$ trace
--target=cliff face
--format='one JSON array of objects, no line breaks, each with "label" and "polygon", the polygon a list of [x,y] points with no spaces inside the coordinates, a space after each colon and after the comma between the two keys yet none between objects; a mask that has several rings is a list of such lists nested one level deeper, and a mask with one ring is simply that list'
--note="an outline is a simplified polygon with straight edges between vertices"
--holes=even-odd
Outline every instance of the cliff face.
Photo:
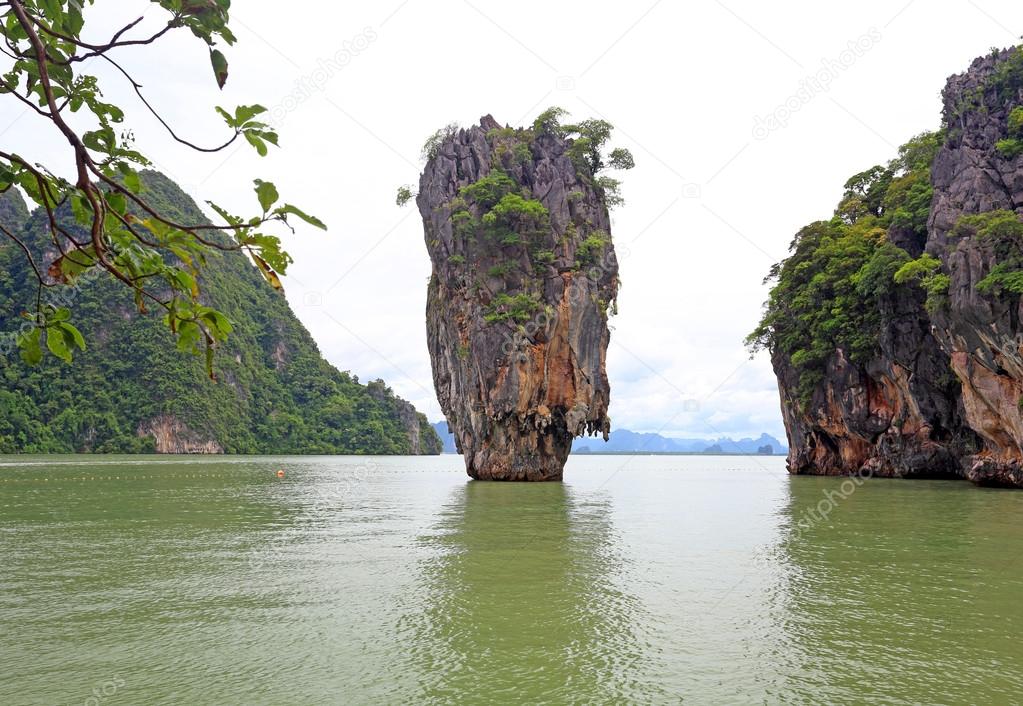
[{"label": "cliff face", "polygon": [[923,313],[922,298],[914,292],[902,290],[903,297],[884,302],[891,307],[892,316],[881,333],[878,353],[863,365],[851,362],[842,349],[836,349],[828,360],[823,382],[814,389],[811,399],[806,405],[796,394],[799,372],[785,356],[775,353],[772,357],[782,397],[782,410],[789,443],[788,467],[791,473],[834,475],[862,474],[883,477],[955,477],[959,472],[959,457],[975,443],[972,433],[964,428],[962,408],[957,399],[958,383],[948,371],[949,360],[930,332],[930,325]]},{"label": "cliff face", "polygon": [[[858,238],[840,247],[797,236],[792,257],[775,269],[780,283],[772,292],[763,323],[750,340],[771,349],[790,446],[789,469],[791,473],[862,474],[901,477],[963,477],[979,483],[1023,487],[1023,303],[1023,69],[1023,49],[1015,48],[976,60],[966,73],[950,78],[944,92],[944,128],[941,133],[920,136],[900,150],[899,160],[852,178],[830,228],[856,233]],[[849,321],[860,331],[854,335],[840,329]],[[849,272],[836,274],[847,262],[855,262]],[[834,332],[823,346],[821,332]],[[865,211],[859,207],[881,193]],[[803,280],[798,268],[812,268]],[[921,149],[931,139],[933,149]]]},{"label": "cliff face", "polygon": [[137,431],[139,437],[152,439],[156,453],[167,454],[224,454],[224,448],[215,440],[202,438],[197,435],[178,419],[169,415],[162,415],[140,424]]},{"label": "cliff face", "polygon": [[425,165],[417,199],[433,269],[428,291],[427,334],[437,395],[472,478],[507,480],[560,480],[573,437],[588,433],[607,435],[609,392],[604,360],[609,340],[607,313],[617,294],[618,271],[603,192],[567,153],[572,141],[556,134],[503,128],[488,115],[476,126],[448,135]]},{"label": "cliff face", "polygon": [[984,440],[983,452],[966,460],[964,472],[973,481],[1023,487],[1023,330],[1020,323],[1023,316],[1023,299],[1018,292],[985,288],[983,283],[997,268],[1019,258],[1023,242],[1017,235],[999,243],[998,233],[986,234],[978,228],[964,227],[963,217],[1003,210],[1023,216],[1023,156],[998,144],[1012,134],[1012,116],[1023,104],[1023,50],[1014,49],[976,60],[966,73],[951,78],[943,94],[945,122],[951,134],[937,156],[933,171],[935,197],[931,211],[928,251],[941,260],[950,277],[947,305],[935,311],[933,318],[936,333],[950,355],[953,369],[960,380],[966,421]]}]

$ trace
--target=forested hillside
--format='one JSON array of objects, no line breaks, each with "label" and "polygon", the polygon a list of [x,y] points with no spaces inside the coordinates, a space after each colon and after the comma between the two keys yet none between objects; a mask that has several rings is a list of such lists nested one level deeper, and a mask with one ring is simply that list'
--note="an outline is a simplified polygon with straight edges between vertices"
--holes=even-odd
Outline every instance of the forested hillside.
[{"label": "forested hillside", "polygon": [[[322,358],[314,341],[290,309],[285,298],[268,286],[244,255],[231,252],[213,254],[203,280],[204,299],[228,317],[234,330],[215,358],[216,384],[207,377],[202,358],[178,351],[158,313],[139,314],[129,291],[104,277],[80,282],[77,287],[44,290],[42,297],[62,296],[53,304],[70,308],[75,324],[92,332],[87,351],[78,354],[71,366],[50,355],[32,369],[20,359],[13,343],[24,310],[33,310],[37,287],[24,254],[7,240],[0,249],[0,374],[5,382],[0,393],[0,452],[324,453],[418,454],[440,452],[440,440],[422,415],[379,380],[362,385],[354,374],[339,371]],[[11,190],[0,203],[0,219],[8,229],[22,233],[44,269],[56,256],[39,212],[29,214],[19,194]],[[185,223],[207,221],[194,202],[171,181],[155,171],[144,174],[148,201],[165,215]]]}]

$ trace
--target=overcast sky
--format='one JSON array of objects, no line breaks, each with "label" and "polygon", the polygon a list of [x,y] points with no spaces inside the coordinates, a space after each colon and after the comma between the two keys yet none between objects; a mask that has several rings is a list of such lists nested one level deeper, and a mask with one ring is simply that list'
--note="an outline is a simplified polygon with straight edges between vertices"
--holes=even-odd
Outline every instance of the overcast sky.
[{"label": "overcast sky", "polygon": [[[330,233],[304,228],[286,242],[296,261],[285,281],[289,301],[331,362],[365,380],[381,377],[434,420],[440,420],[425,341],[424,308],[430,266],[415,205],[394,206],[396,187],[418,182],[421,144],[436,128],[453,121],[468,126],[487,113],[512,126],[527,124],[548,105],[564,106],[575,118],[603,117],[617,126],[614,143],[631,149],[638,165],[624,176],[625,205],[611,214],[623,284],[608,357],[614,427],[691,437],[783,435],[775,380],[765,355],[749,361],[742,339],[756,325],[766,293],[761,280],[802,224],[830,216],[847,176],[890,158],[906,138],[939,125],[940,95],[945,79],[994,46],[1012,46],[1023,32],[1023,5],[1016,0],[789,2],[746,0],[497,3],[480,0],[337,2],[235,0],[231,15],[239,44],[226,50],[231,72],[226,90],[217,92],[203,45],[180,32],[155,47],[119,50],[124,63],[133,67],[149,98],[188,139],[215,145],[225,131],[211,106],[261,103],[272,108],[283,148],[260,160],[247,145],[213,156],[195,154],[170,142],[121,82],[98,66],[90,69],[107,80],[105,94],[123,107],[144,151],[198,200],[212,199],[245,214],[253,210],[252,177],[274,180],[283,196],[326,220]],[[7,100],[0,121],[0,142],[34,159],[67,162],[46,126]],[[98,0],[91,38],[101,39],[116,20],[156,22],[165,15],[146,0]]]}]

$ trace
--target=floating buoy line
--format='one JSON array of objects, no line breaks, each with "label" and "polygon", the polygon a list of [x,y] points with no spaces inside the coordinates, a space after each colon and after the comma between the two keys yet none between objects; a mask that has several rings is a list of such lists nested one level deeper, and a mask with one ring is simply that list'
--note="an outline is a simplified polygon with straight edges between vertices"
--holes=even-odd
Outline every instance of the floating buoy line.
[{"label": "floating buoy line", "polygon": [[[0,477],[0,483],[21,483],[70,481],[71,482],[138,480],[212,479],[237,477],[237,474],[205,474],[195,473],[191,474],[127,475],[122,476],[118,475],[99,475],[59,477],[27,478]],[[282,468],[273,472],[277,479],[285,478],[285,472]]]},{"label": "floating buoy line", "polygon": [[177,474],[173,475],[159,474],[161,475],[89,476],[83,476],[31,478],[0,478],[0,483],[60,482],[64,481],[71,482],[108,481],[154,480],[202,479],[237,477],[230,474]]},{"label": "floating buoy line", "polygon": [[[241,478],[247,479],[260,477],[226,473],[202,474],[119,475],[114,475],[26,478],[0,477],[0,484],[23,484],[57,482],[124,481],[149,480],[178,480],[183,479],[196,480],[230,478],[236,479]],[[463,470],[459,468],[425,469],[373,468],[371,475],[400,474],[453,474],[457,472],[461,475]],[[278,469],[271,474],[278,479],[282,479],[286,476],[284,469]],[[713,469],[722,472],[729,472],[747,470],[742,468]],[[349,476],[339,475],[335,481],[351,480]],[[680,471],[685,469],[668,469]]]}]

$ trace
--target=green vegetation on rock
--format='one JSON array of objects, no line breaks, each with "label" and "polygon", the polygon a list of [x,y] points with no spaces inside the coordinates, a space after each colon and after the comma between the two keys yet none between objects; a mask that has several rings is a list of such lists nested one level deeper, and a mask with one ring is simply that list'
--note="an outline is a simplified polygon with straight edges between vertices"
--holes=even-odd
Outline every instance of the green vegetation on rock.
[{"label": "green vegetation on rock", "polygon": [[[838,349],[853,363],[866,364],[878,351],[879,336],[891,314],[890,307],[899,287],[919,287],[926,294],[925,307],[932,314],[947,303],[951,278],[940,259],[924,251],[915,258],[892,241],[894,236],[922,244],[925,240],[933,190],[929,178],[934,157],[945,138],[943,132],[923,133],[899,148],[899,157],[884,166],[875,166],[848,179],[834,219],[807,225],[793,239],[790,257],[772,269],[769,280],[775,280],[760,324],[746,340],[752,350],[767,349],[789,361],[799,374],[797,396],[804,405],[826,376],[826,366]],[[973,238],[989,247],[996,263],[976,286],[981,294],[996,296],[1023,294],[1023,221],[1012,211],[1000,210],[962,217],[949,235],[952,248],[958,239]],[[1004,91],[1018,85],[1015,71],[1023,62],[1010,61],[1003,64],[988,90]],[[1009,131],[1023,129],[1023,108],[1012,110]]]},{"label": "green vegetation on rock", "polygon": [[933,312],[943,303],[948,291],[951,281],[949,275],[941,272],[941,261],[927,253],[923,253],[919,258],[905,262],[894,275],[894,279],[897,284],[917,283],[927,292],[926,308],[929,312]]},{"label": "green vegetation on rock", "polygon": [[[458,198],[449,203],[454,231],[460,238],[474,240],[481,235],[498,244],[508,246],[531,242],[543,237],[550,229],[549,213],[540,201],[532,198],[528,189],[520,187],[514,179],[501,169],[496,168],[488,174],[477,181],[462,188]],[[477,219],[469,209],[472,203],[481,214]],[[458,263],[465,262],[463,257]]]},{"label": "green vegetation on rock", "polygon": [[1023,88],[1023,44],[1012,49],[1007,60],[999,64],[994,73],[987,83],[986,89],[992,91],[1000,98],[1017,94],[1019,90]]},{"label": "green vegetation on rock", "polygon": [[956,238],[975,238],[992,249],[996,262],[990,271],[976,286],[977,290],[983,294],[996,296],[1006,293],[1017,295],[1023,294],[1023,222],[1018,214],[1003,209],[980,214],[964,216],[957,223],[950,235]]},{"label": "green vegetation on rock", "polygon": [[895,289],[920,280],[929,292],[947,288],[947,277],[941,274],[936,260],[914,261],[910,254],[890,241],[888,232],[897,230],[916,235],[926,234],[928,208],[932,192],[929,182],[929,167],[942,139],[941,133],[923,133],[899,148],[899,156],[887,165],[874,167],[851,177],[845,184],[845,192],[832,220],[815,222],[799,231],[790,245],[791,256],[772,268],[767,280],[775,280],[760,324],[746,339],[752,351],[767,349],[790,360],[799,375],[797,395],[804,404],[826,376],[826,366],[837,348],[853,363],[864,363],[875,354],[887,311],[880,304],[890,299]]},{"label": "green vegetation on rock", "polygon": [[446,139],[457,132],[460,127],[455,123],[450,123],[438,130],[429,137],[423,145],[421,157],[425,160],[432,159],[437,153],[440,147]]},{"label": "green vegetation on rock", "polygon": [[[984,83],[964,93],[959,101],[947,115],[948,137],[960,135],[965,125],[966,116],[974,112],[987,113],[991,111],[1004,109],[1007,102],[1019,102],[1019,93],[1023,86],[1023,44],[1009,49],[1007,59],[998,61],[1002,50],[993,49],[991,58],[998,62],[994,70]],[[1013,159],[1023,152],[1023,116],[1018,106],[1015,110],[1011,110],[1008,122],[1008,135],[995,144],[996,151],[1004,158]]]},{"label": "green vegetation on rock", "polygon": [[519,293],[511,296],[505,293],[500,293],[494,298],[484,318],[487,323],[494,323],[504,321],[514,321],[520,323],[528,322],[536,312],[541,309],[542,304],[538,296],[527,293]]},{"label": "green vegetation on rock", "polygon": [[[625,170],[635,166],[631,153],[625,148],[606,149],[613,127],[604,120],[585,120],[577,124],[562,124],[567,112],[553,107],[540,115],[530,128],[502,127],[488,115],[481,123],[482,132],[450,125],[431,135],[424,148],[424,158],[455,165],[459,185],[454,195],[431,207],[431,213],[447,226],[426,240],[436,269],[430,287],[437,286],[437,276],[444,278],[447,286],[480,298],[483,323],[523,326],[540,313],[550,282],[557,276],[577,273],[601,282],[609,269],[617,273],[617,262],[607,260],[613,249],[610,239],[607,206],[622,203],[618,181],[603,173],[608,169]],[[565,175],[558,181],[565,191],[537,179],[538,173],[546,176],[553,172]],[[471,166],[462,164],[459,156],[466,147],[479,149]],[[396,192],[399,205],[407,203],[416,194],[405,185]],[[614,297],[595,298],[605,314],[613,311]],[[474,180],[464,179],[465,172],[476,174]]]},{"label": "green vegetation on rock", "polygon": [[1007,127],[1008,137],[998,141],[996,144],[996,148],[1001,155],[1007,159],[1013,159],[1023,153],[1023,106],[1018,106],[1011,111],[1008,118]]},{"label": "green vegetation on rock", "polygon": [[603,173],[608,167],[617,170],[631,170],[635,165],[634,157],[628,149],[619,147],[611,149],[606,160],[602,154],[614,128],[609,122],[599,119],[587,119],[575,124],[564,124],[563,120],[569,113],[560,107],[551,107],[539,115],[533,123],[532,134],[537,135],[546,133],[572,139],[568,151],[580,180],[595,187],[610,209],[624,204],[620,181]]}]

